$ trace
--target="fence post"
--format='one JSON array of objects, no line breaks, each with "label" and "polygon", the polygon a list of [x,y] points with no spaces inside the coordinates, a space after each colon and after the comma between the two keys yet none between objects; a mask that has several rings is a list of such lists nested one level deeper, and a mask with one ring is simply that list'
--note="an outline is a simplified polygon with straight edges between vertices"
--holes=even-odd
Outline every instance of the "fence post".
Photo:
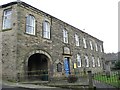
[{"label": "fence post", "polygon": [[88,71],[88,75],[89,85],[89,89],[93,89],[93,83],[92,76],[92,72],[90,71]]}]

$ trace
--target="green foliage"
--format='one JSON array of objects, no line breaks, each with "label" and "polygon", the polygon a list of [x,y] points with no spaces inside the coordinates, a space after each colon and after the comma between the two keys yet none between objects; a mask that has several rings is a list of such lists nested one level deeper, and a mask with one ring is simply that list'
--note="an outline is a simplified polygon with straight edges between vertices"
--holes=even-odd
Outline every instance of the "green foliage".
[{"label": "green foliage", "polygon": [[110,77],[105,76],[107,75],[98,74],[94,75],[94,79],[100,81],[111,85],[116,87],[120,87],[120,80],[118,80],[119,76],[117,73],[115,74],[110,75]]},{"label": "green foliage", "polygon": [[119,71],[120,67],[120,60],[116,62],[115,65],[115,69],[118,69]]}]

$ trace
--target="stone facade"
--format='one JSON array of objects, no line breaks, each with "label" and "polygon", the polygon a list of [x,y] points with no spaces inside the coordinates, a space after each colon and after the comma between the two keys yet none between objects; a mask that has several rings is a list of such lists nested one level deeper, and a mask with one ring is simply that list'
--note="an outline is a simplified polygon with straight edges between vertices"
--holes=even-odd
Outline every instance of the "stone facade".
[{"label": "stone facade", "polygon": [[119,60],[118,54],[119,54],[119,52],[117,53],[105,53],[105,70],[107,71],[109,67],[109,70],[111,70],[115,67],[115,63]]},{"label": "stone facade", "polygon": [[[41,66],[45,68],[46,65],[41,65],[43,64],[37,65],[36,62],[38,61],[33,61],[31,59],[35,59],[35,57],[42,59],[47,59],[47,61],[45,61],[47,64],[48,78],[53,77],[65,77],[65,71],[64,60],[65,58],[69,58],[69,65],[70,73],[74,73],[74,70],[77,69],[79,73],[84,71],[82,70],[86,70],[86,71],[90,70],[94,73],[103,71],[103,65],[104,57],[103,42],[100,40],[76,28],[52,16],[29,5],[23,2],[12,2],[1,6],[0,11],[0,22],[3,22],[3,13],[5,9],[11,8],[12,10],[12,24],[11,28],[2,30],[2,24],[0,24],[0,29],[1,27],[0,34],[0,41],[2,45],[0,45],[0,51],[2,54],[0,57],[2,65],[2,74],[4,79],[17,79],[19,74],[21,78],[26,78],[28,69],[32,68],[33,71],[32,65],[34,67],[40,68],[38,67]],[[35,35],[31,35],[27,33],[26,32],[26,19],[27,15],[33,15],[35,18],[35,27],[36,27],[35,31]],[[50,35],[50,39],[47,39],[43,37],[43,22],[47,20],[50,24],[50,28],[51,32]],[[66,29],[68,32],[68,43],[64,43],[63,38],[63,29]],[[77,54],[80,54],[81,58],[81,67],[77,67]],[[76,33],[79,37],[79,41],[80,45],[78,46],[75,45],[75,35]],[[85,67],[85,55],[87,55],[89,60],[89,67]],[[60,63],[62,71],[57,71],[57,67],[58,63]],[[92,62],[92,55],[94,56],[95,60],[95,67],[93,67]],[[84,48],[84,45],[83,38],[86,38],[87,48]],[[92,41],[93,45],[93,50],[91,50],[89,41]],[[97,58],[101,59],[100,60],[100,66],[97,65]],[[28,65],[29,60],[31,60],[31,63],[35,64],[35,65],[30,64],[30,62]],[[95,43],[97,43],[97,47],[98,49],[96,52],[96,48]],[[100,44],[102,47],[102,52],[100,49]],[[75,63],[76,67],[73,67]]]}]

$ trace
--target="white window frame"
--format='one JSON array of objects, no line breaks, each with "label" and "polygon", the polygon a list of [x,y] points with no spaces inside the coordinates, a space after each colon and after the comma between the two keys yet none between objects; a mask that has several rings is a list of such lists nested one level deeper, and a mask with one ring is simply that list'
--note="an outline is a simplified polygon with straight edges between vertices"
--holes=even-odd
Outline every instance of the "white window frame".
[{"label": "white window frame", "polygon": [[98,67],[102,66],[100,64],[100,58],[97,59]]},{"label": "white window frame", "polygon": [[75,42],[76,46],[80,46],[79,39],[78,35],[76,33],[75,36]]},{"label": "white window frame", "polygon": [[95,67],[95,59],[93,55],[92,58],[92,66]]},{"label": "white window frame", "polygon": [[12,27],[12,9],[8,9],[4,10],[3,20],[3,24],[2,29],[8,29]]},{"label": "white window frame", "polygon": [[89,60],[87,55],[85,55],[85,66],[88,67],[89,67]]},{"label": "white window frame", "polygon": [[103,52],[102,47],[102,45],[100,45],[100,51]]},{"label": "white window frame", "polygon": [[95,43],[96,51],[98,51],[98,48],[97,43]]},{"label": "white window frame", "polygon": [[28,34],[35,35],[35,17],[31,15],[28,15],[26,18],[26,33]]},{"label": "white window frame", "polygon": [[81,58],[79,54],[77,54],[77,62],[78,62],[77,66],[80,67],[82,66],[82,63]]},{"label": "white window frame", "polygon": [[90,42],[90,46],[91,50],[93,50],[93,46],[92,41],[88,41]]},{"label": "white window frame", "polygon": [[63,30],[63,39],[64,43],[68,43],[68,31],[64,29]]},{"label": "white window frame", "polygon": [[88,48],[87,47],[86,39],[84,38],[83,38],[84,48]]},{"label": "white window frame", "polygon": [[51,32],[50,27],[50,23],[48,21],[44,21],[43,24],[43,37],[47,39],[50,39],[51,36],[50,35]]}]

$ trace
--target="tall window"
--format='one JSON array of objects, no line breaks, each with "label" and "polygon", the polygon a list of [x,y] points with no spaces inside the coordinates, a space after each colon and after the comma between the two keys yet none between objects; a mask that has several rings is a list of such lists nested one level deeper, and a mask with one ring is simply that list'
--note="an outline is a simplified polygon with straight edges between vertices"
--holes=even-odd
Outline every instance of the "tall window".
[{"label": "tall window", "polygon": [[100,51],[103,52],[102,47],[102,45],[100,45]]},{"label": "tall window", "polygon": [[7,29],[11,28],[11,20],[12,22],[11,18],[12,14],[12,9],[8,9],[4,11],[3,20],[3,29]]},{"label": "tall window", "polygon": [[98,48],[97,43],[95,43],[96,51],[98,51]]},{"label": "tall window", "polygon": [[76,46],[79,46],[79,38],[77,34],[75,34],[75,42]]},{"label": "tall window", "polygon": [[87,55],[85,55],[85,66],[88,67],[89,67],[89,60]]},{"label": "tall window", "polygon": [[63,30],[63,37],[64,43],[68,43],[68,34],[67,30]]},{"label": "tall window", "polygon": [[81,58],[79,54],[77,54],[77,63],[78,67],[81,67]]},{"label": "tall window", "polygon": [[95,67],[95,59],[93,55],[92,58],[92,66]]},{"label": "tall window", "polygon": [[49,39],[50,39],[50,23],[48,21],[44,21],[43,24],[43,37]]},{"label": "tall window", "polygon": [[84,48],[87,48],[86,40],[87,39],[83,38]]},{"label": "tall window", "polygon": [[98,67],[100,67],[100,59],[99,58],[97,59]]},{"label": "tall window", "polygon": [[30,15],[28,15],[26,19],[26,33],[33,35],[35,35],[35,20],[34,16]]},{"label": "tall window", "polygon": [[92,51],[93,49],[92,40],[91,42],[90,40],[90,47]]}]

